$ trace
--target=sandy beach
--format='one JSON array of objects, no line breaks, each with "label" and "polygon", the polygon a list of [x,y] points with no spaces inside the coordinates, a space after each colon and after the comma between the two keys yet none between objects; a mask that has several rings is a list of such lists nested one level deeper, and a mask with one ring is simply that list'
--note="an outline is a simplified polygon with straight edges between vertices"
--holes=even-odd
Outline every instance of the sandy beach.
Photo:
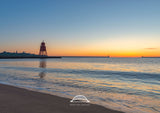
[{"label": "sandy beach", "polygon": [[41,93],[25,89],[7,85],[0,84],[0,113],[121,113],[123,112],[116,111],[97,105],[91,104],[88,106],[71,106],[69,101],[71,100],[69,99],[60,97],[48,94]]}]

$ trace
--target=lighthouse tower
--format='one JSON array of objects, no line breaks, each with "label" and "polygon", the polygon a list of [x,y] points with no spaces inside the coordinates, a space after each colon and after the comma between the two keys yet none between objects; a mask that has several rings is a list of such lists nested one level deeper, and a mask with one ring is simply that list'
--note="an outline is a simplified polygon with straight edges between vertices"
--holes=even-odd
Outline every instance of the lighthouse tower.
[{"label": "lighthouse tower", "polygon": [[40,46],[40,48],[39,55],[43,56],[47,56],[47,52],[45,44],[45,42],[43,41]]}]

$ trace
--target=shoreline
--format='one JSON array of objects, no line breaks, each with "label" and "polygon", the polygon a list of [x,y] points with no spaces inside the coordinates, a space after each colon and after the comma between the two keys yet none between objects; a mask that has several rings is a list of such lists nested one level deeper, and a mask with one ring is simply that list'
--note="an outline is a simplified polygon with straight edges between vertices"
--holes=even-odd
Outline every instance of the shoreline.
[{"label": "shoreline", "polygon": [[63,57],[57,56],[21,56],[11,57],[13,56],[9,57],[10,56],[6,57],[0,56],[0,59],[46,59],[50,58],[61,59]]},{"label": "shoreline", "polygon": [[106,108],[102,106],[94,104],[89,104],[89,106],[71,106],[70,101],[70,99],[49,94],[38,92],[26,89],[8,85],[2,84],[0,82],[0,111],[3,113],[44,113],[125,113],[123,112],[114,110]]}]

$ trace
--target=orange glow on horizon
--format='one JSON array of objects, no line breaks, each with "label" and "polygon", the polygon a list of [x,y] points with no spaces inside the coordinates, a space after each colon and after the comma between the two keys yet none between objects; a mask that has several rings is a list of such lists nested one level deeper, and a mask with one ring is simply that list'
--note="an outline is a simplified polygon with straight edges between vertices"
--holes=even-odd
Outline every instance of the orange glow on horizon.
[{"label": "orange glow on horizon", "polygon": [[[144,56],[149,57],[160,57],[160,52],[158,51],[148,51],[144,50],[138,51],[123,51],[125,50],[119,51],[115,51],[115,50],[107,52],[103,51],[95,51],[79,50],[60,50],[56,49],[58,50],[54,49],[56,50],[48,50],[47,53],[48,51],[48,56],[97,56],[101,57],[102,55],[102,57],[106,56],[115,57],[140,57]],[[40,52],[37,50],[26,50],[25,52],[34,54],[38,54]],[[24,51],[21,50],[17,50],[19,54],[20,53]],[[15,51],[7,50],[5,51],[12,52],[17,52]],[[3,52],[2,50],[1,52]]]},{"label": "orange glow on horizon", "polygon": [[[117,45],[107,47],[107,46],[104,45],[106,44],[102,44],[101,47],[98,43],[98,45],[93,44],[85,46],[80,46],[73,48],[73,46],[70,47],[66,46],[67,47],[63,46],[59,47],[60,46],[51,45],[47,44],[47,50],[48,56],[102,56],[119,57],[140,57],[144,56],[149,57],[160,57],[160,48],[158,45],[157,47],[153,46],[147,47],[149,48],[142,46],[144,47],[137,47],[139,48],[133,47],[131,47],[127,45],[125,46],[120,46],[122,45],[116,46]],[[18,53],[23,52],[23,51],[29,53],[35,54],[39,54],[39,44],[32,46],[28,47],[22,46],[21,49],[18,45],[16,48],[12,49],[9,49],[13,47],[2,48],[4,49],[1,48],[1,52],[6,51],[10,52],[14,52],[18,51]],[[152,47],[154,48],[151,48]]]},{"label": "orange glow on horizon", "polygon": [[62,51],[56,50],[58,51],[54,50],[52,50],[48,52],[50,56],[103,56],[118,57],[140,57],[144,56],[149,57],[149,56],[154,57],[158,57],[160,56],[160,52],[156,51],[149,51],[149,52],[145,50],[140,50],[124,51],[125,50],[119,51],[109,51],[108,53],[104,51],[93,51],[81,50],[73,51],[69,50],[71,51],[67,50],[69,51],[65,50],[67,51],[60,50]]}]

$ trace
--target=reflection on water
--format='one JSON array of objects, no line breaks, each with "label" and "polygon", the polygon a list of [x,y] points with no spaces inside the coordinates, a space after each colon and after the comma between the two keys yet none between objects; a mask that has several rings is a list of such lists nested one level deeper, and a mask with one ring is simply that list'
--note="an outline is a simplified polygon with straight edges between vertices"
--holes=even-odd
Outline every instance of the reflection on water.
[{"label": "reflection on water", "polygon": [[40,78],[44,78],[46,76],[46,72],[44,71],[43,71],[39,73]]},{"label": "reflection on water", "polygon": [[[102,105],[106,107],[124,111],[128,113],[160,113],[160,79],[160,59],[154,59],[150,58],[146,59],[138,58],[108,58],[110,59],[102,58],[78,59],[74,58],[63,58],[61,59],[22,59],[4,60],[0,59],[0,83],[3,82],[9,83],[15,85],[27,87],[46,92],[52,93],[55,95],[72,98],[76,95],[80,94],[84,95],[93,103]],[[47,61],[47,66],[45,65]]]},{"label": "reflection on water", "polygon": [[47,60],[44,59],[40,60],[39,68],[40,67],[42,71],[39,73],[40,78],[44,78],[46,75],[46,69],[45,71],[46,65],[46,61]]}]

